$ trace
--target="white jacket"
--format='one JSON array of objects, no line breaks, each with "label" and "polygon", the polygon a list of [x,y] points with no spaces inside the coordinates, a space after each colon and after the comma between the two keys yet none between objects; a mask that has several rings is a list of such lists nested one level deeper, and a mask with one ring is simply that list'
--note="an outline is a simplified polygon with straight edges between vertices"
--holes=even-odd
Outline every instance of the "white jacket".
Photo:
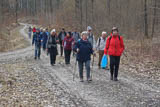
[{"label": "white jacket", "polygon": [[[102,37],[99,37],[97,41],[96,47],[97,51],[102,50],[106,49],[105,48],[107,38],[103,39]],[[99,44],[99,42],[100,42],[100,43]]]}]

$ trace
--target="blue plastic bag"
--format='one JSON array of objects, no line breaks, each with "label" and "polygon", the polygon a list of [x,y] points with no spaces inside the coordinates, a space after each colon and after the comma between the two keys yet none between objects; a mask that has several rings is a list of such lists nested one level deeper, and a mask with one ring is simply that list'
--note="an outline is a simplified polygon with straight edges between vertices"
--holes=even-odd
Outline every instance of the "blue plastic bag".
[{"label": "blue plastic bag", "polygon": [[104,69],[107,67],[108,62],[107,55],[105,55],[102,57],[101,64],[101,68]]}]

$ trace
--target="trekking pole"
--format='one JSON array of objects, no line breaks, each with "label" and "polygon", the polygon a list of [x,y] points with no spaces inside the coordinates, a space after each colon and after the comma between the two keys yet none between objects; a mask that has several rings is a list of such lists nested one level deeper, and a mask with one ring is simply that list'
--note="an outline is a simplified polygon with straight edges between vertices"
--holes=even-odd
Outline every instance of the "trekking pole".
[{"label": "trekking pole", "polygon": [[91,75],[91,81],[92,79],[92,75],[94,63],[94,54],[93,56],[92,64]]},{"label": "trekking pole", "polygon": [[73,76],[73,82],[75,78],[76,69],[77,65],[77,59],[75,57],[75,63]]}]

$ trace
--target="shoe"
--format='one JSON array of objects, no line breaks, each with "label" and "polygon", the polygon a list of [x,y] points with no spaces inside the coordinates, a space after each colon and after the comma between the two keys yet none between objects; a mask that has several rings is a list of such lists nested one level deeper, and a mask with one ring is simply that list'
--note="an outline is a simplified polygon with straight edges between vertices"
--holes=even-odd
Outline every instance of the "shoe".
[{"label": "shoe", "polygon": [[113,76],[112,77],[111,75],[110,80],[113,80]]},{"label": "shoe", "polygon": [[37,58],[38,57],[33,58],[36,60]]},{"label": "shoe", "polygon": [[88,83],[89,82],[93,80],[90,78],[87,79]]},{"label": "shoe", "polygon": [[118,79],[116,78],[114,78],[114,81],[118,81]]},{"label": "shoe", "polygon": [[83,82],[83,78],[80,78],[80,82]]},{"label": "shoe", "polygon": [[51,66],[54,66],[54,64],[51,64]]}]

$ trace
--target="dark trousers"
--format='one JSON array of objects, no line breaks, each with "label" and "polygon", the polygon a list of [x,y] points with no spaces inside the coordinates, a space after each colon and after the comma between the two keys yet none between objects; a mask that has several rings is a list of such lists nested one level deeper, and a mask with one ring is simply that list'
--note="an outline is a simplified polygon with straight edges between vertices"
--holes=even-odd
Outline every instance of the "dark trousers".
[{"label": "dark trousers", "polygon": [[63,50],[63,46],[64,45],[60,44],[60,48],[61,56],[63,56],[63,52],[64,48]]},{"label": "dark trousers", "polygon": [[45,52],[46,48],[46,43],[43,43],[43,49]]},{"label": "dark trousers", "polygon": [[53,47],[52,46],[49,50],[50,56],[50,62],[51,64],[55,64],[56,60],[56,54],[57,56],[56,52],[57,54],[57,49]]},{"label": "dark trousers", "polygon": [[82,80],[83,78],[83,67],[85,63],[85,67],[87,72],[86,71],[87,79],[91,78],[90,77],[90,60],[89,60],[85,62],[78,61],[79,71],[79,75]]},{"label": "dark trousers", "polygon": [[71,50],[64,50],[65,56],[65,63],[67,64],[71,63],[70,62]]},{"label": "dark trousers", "polygon": [[120,56],[110,56],[110,71],[112,78],[114,74],[114,78],[117,78],[118,77],[118,73],[120,61]]}]

